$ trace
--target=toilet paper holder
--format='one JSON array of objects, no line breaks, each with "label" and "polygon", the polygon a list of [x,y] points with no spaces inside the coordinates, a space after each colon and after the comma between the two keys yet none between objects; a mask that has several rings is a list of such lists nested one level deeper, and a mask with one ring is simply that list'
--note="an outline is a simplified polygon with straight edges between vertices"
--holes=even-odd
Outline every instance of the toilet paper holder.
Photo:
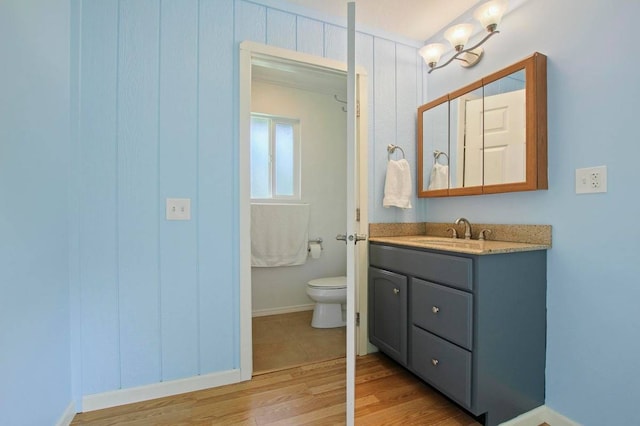
[{"label": "toilet paper holder", "polygon": [[309,245],[312,243],[317,243],[320,245],[320,249],[323,250],[323,245],[322,247],[323,239],[319,237],[320,238],[310,239],[308,241],[308,252],[312,251]]}]

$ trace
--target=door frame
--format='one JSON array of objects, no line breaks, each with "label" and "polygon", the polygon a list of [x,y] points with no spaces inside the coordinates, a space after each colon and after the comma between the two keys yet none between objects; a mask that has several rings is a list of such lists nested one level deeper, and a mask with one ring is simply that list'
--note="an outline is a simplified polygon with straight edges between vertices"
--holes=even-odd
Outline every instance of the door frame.
[{"label": "door frame", "polygon": [[[299,62],[306,65],[344,72],[347,76],[347,64],[339,61],[244,40],[240,43],[239,60],[239,145],[238,149],[239,163],[239,209],[238,214],[239,236],[239,266],[240,372],[241,380],[250,380],[253,372],[252,354],[252,306],[250,218],[250,155],[249,148],[250,134],[251,88],[252,83],[251,66],[253,57],[278,59]],[[360,67],[356,67],[356,89],[360,107],[360,113],[356,123],[356,153],[358,160],[356,205],[360,210],[360,220],[357,224],[358,233],[368,234],[368,155],[367,151],[368,141],[367,98],[368,88],[366,71]],[[362,312],[363,307],[362,302],[364,298],[366,307],[367,257],[367,244],[359,244],[356,254],[356,285],[358,296],[355,308],[361,311],[361,326],[356,328],[357,354],[366,354],[366,311]],[[354,326],[355,321],[348,318],[348,325]]]}]

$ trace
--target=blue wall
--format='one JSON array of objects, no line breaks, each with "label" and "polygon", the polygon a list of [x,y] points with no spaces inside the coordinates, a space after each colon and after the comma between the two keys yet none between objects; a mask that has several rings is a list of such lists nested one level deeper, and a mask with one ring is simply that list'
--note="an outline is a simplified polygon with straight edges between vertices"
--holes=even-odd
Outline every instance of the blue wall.
[{"label": "blue wall", "polygon": [[[78,285],[79,358],[82,371],[77,377],[78,395],[86,395],[239,368],[238,233],[237,58],[240,41],[250,40],[346,61],[346,29],[316,16],[303,16],[243,0],[191,0],[171,1],[149,0],[87,0],[83,2],[79,19],[78,140],[78,247],[72,251]],[[401,144],[410,160],[415,156],[415,109],[422,97],[422,64],[413,46],[359,32],[358,37],[358,63],[367,69],[370,84],[369,95],[372,206],[381,206],[387,143]],[[192,219],[189,223],[164,221],[165,197],[192,197]],[[420,211],[374,208],[373,221],[415,221]]]},{"label": "blue wall", "polygon": [[68,252],[68,194],[70,138],[69,120],[70,60],[70,8],[68,0],[0,0],[0,7],[0,121],[0,196],[3,200],[0,215],[0,410],[0,425],[54,425],[71,401],[71,393]]},{"label": "blue wall", "polygon": [[[627,0],[618,2],[537,0],[524,2],[504,18],[500,34],[487,43],[483,60],[475,68],[465,69],[452,65],[429,75],[427,83],[430,100],[538,51],[548,56],[548,105],[549,191],[426,200],[426,220],[452,222],[457,216],[466,216],[472,222],[553,224],[553,247],[548,253],[548,279],[547,406],[585,425],[608,425],[637,424],[636,397],[640,374],[637,361],[640,357],[640,317],[638,313],[640,262],[640,229],[634,222],[640,215],[637,182],[640,153],[636,99],[640,98],[640,86],[637,81],[638,56],[629,53],[636,50],[636,20],[640,13],[640,2]],[[608,166],[608,192],[603,194],[575,195],[574,169],[598,165]]]}]

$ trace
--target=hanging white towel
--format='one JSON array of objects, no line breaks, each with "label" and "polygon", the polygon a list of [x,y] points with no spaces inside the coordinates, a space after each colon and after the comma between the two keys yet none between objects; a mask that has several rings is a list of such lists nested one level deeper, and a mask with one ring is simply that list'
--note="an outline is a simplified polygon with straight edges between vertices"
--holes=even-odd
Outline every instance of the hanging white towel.
[{"label": "hanging white towel", "polygon": [[448,178],[449,166],[435,163],[431,171],[430,180],[428,190],[444,189],[448,189]]},{"label": "hanging white towel", "polygon": [[290,266],[305,264],[308,254],[309,204],[264,204],[251,204],[251,238],[252,266],[263,267]]},{"label": "hanging white towel", "polygon": [[412,193],[412,184],[409,163],[405,158],[400,160],[389,160],[387,164],[387,169],[384,192],[383,207],[389,207],[393,206],[405,209],[412,208],[410,200]]}]

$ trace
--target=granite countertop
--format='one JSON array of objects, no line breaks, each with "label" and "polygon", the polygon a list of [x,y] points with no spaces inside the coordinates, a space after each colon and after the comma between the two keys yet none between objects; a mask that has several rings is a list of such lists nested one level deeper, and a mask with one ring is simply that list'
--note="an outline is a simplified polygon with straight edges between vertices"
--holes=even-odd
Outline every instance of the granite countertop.
[{"label": "granite countertop", "polygon": [[452,252],[480,255],[485,255],[526,251],[545,250],[552,248],[550,244],[538,243],[526,243],[505,241],[487,240],[482,241],[478,240],[467,240],[425,235],[405,235],[403,236],[390,236],[370,237],[368,241],[376,243],[383,243],[409,247],[433,249]]}]

